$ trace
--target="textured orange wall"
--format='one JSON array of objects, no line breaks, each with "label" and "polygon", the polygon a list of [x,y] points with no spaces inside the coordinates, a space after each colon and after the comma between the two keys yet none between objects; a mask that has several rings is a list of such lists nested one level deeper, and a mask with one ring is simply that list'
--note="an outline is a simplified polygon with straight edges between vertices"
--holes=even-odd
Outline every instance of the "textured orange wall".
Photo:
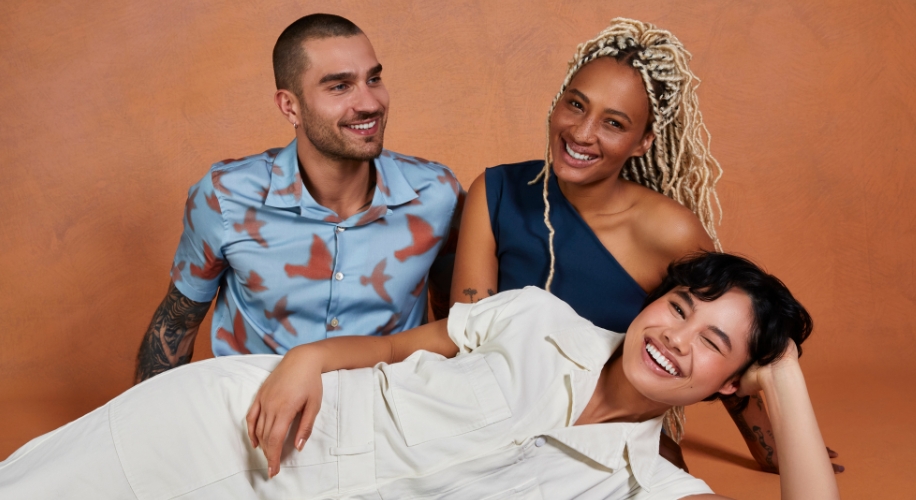
[{"label": "textured orange wall", "polygon": [[[249,2],[111,1],[7,2],[0,4],[0,393],[0,458],[33,437],[98,406],[130,385],[135,353],[147,322],[166,289],[171,258],[178,241],[186,190],[213,162],[287,144],[292,132],[272,104],[271,48],[280,31],[296,17],[319,10],[347,15],[368,33],[383,64],[392,104],[386,147],[451,165],[466,186],[485,166],[542,156],[544,115],[577,43],[593,36],[615,15],[639,18],[672,30],[694,54],[693,70],[705,80],[699,93],[714,152],[726,171],[718,189],[725,213],[720,233],[726,249],[753,257],[784,279],[813,313],[818,328],[803,359],[827,442],[840,451],[849,469],[839,480],[847,497],[889,497],[902,493],[909,464],[916,462],[916,437],[906,419],[913,414],[911,358],[916,354],[916,176],[910,164],[916,156],[916,94],[911,90],[916,73],[916,6],[910,2],[811,1],[800,2],[522,1]],[[693,408],[686,449],[692,468],[722,492],[744,498],[772,498],[779,491],[774,478],[750,470],[737,432],[717,406]],[[200,336],[196,357],[209,357],[208,335]]]}]

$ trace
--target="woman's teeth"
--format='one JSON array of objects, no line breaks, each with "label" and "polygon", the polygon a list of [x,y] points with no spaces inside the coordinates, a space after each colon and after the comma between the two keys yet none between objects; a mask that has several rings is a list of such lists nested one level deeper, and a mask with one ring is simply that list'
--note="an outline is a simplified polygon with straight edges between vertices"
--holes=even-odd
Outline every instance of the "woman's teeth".
[{"label": "woman's teeth", "polygon": [[362,130],[367,130],[375,126],[376,122],[377,121],[374,121],[363,124],[355,125],[349,125],[348,127],[350,128]]},{"label": "woman's teeth", "polygon": [[664,356],[651,344],[647,343],[646,348],[647,351],[653,359],[669,373],[675,376],[679,375],[678,371],[675,369],[673,364]]},{"label": "woman's teeth", "polygon": [[575,159],[582,161],[588,161],[595,158],[595,156],[590,156],[574,152],[570,147],[568,143],[565,145],[566,151],[569,155]]}]

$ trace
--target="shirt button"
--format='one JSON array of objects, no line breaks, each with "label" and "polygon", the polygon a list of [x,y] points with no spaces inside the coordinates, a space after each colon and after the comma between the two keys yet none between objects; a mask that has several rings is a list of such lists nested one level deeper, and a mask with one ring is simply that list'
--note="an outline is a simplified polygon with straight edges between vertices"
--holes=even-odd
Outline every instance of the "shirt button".
[{"label": "shirt button", "polygon": [[339,234],[340,233],[344,232],[346,228],[338,226],[337,225],[336,230]]},{"label": "shirt button", "polygon": [[343,273],[342,272],[338,272],[335,274],[335,278],[337,281],[341,281],[344,277]]},{"label": "shirt button", "polygon": [[331,326],[337,328],[335,327],[339,326],[339,321],[337,318],[333,318],[330,323]]},{"label": "shirt button", "polygon": [[541,436],[536,439],[534,443],[536,447],[541,447],[545,445],[547,441],[545,437]]}]

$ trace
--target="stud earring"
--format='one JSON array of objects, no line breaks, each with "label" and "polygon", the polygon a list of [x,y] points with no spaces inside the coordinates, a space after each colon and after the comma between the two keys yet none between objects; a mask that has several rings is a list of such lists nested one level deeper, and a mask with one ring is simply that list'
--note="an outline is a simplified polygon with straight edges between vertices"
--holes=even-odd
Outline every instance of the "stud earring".
[{"label": "stud earring", "polygon": [[294,129],[297,129],[298,127],[298,123],[296,122],[294,122]]}]

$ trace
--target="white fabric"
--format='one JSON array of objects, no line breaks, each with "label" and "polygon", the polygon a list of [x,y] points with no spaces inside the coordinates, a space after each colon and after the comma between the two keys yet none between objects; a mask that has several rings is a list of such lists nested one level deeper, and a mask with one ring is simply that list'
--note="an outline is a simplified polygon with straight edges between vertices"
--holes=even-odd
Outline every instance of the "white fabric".
[{"label": "white fabric", "polygon": [[[416,498],[473,499],[608,498],[667,499],[712,492],[706,485],[657,456],[661,419],[638,423],[619,423],[572,426],[593,393],[601,368],[623,337],[593,326],[552,295],[536,288],[501,293],[472,305],[456,305],[451,313],[447,330],[462,352],[451,360],[421,350],[399,364],[325,374],[322,408],[312,435],[301,454],[287,442],[279,475],[267,482],[264,456],[248,444],[244,417],[255,392],[280,358],[275,356],[227,357],[193,364],[156,376],[74,423],[33,441],[0,465],[0,498],[248,499],[315,498],[396,499]],[[77,477],[87,485],[82,491],[69,487]],[[105,459],[98,466],[85,463],[97,455]]]}]

